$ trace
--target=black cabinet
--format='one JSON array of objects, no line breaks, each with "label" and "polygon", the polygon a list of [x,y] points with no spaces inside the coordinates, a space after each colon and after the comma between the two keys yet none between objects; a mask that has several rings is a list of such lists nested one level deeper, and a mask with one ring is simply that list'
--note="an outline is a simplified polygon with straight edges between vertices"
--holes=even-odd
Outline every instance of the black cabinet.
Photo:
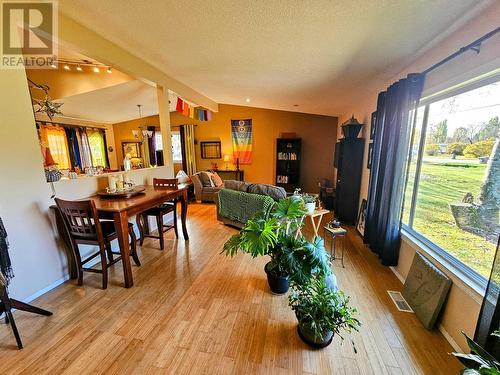
[{"label": "black cabinet", "polygon": [[358,209],[360,189],[363,165],[364,140],[359,138],[351,138],[349,139],[342,139],[336,144],[335,157],[335,168],[337,169],[336,192],[335,214],[340,221],[344,223],[353,225],[356,221]]},{"label": "black cabinet", "polygon": [[300,175],[301,145],[301,138],[295,138],[291,139],[277,138],[276,171],[276,178],[275,182],[277,186],[283,187],[288,192],[293,192],[295,188],[299,187]]}]

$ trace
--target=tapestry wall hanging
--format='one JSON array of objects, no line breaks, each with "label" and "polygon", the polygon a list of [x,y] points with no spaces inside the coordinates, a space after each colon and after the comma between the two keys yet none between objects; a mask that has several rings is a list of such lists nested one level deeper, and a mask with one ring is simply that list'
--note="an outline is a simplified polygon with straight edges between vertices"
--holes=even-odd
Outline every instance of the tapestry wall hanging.
[{"label": "tapestry wall hanging", "polygon": [[236,163],[239,158],[239,164],[252,164],[252,119],[246,119],[244,120],[231,120],[232,133],[233,155],[233,163],[237,164]]}]

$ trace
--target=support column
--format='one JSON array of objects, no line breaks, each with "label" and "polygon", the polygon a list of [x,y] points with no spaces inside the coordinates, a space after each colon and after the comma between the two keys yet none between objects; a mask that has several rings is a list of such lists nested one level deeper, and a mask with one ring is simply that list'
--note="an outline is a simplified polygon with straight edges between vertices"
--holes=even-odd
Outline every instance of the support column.
[{"label": "support column", "polygon": [[170,113],[169,107],[168,88],[157,85],[157,95],[159,115],[160,124],[160,128],[162,136],[163,147],[164,165],[168,168],[170,177],[174,177],[173,160],[171,138]]}]

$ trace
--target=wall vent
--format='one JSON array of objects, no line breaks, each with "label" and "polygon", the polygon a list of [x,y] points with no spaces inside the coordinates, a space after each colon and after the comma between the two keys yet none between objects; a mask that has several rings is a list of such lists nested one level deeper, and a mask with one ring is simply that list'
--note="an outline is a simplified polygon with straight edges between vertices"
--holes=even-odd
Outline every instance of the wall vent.
[{"label": "wall vent", "polygon": [[396,291],[392,291],[388,290],[387,292],[398,309],[399,311],[408,312],[413,312],[413,311],[400,292]]}]

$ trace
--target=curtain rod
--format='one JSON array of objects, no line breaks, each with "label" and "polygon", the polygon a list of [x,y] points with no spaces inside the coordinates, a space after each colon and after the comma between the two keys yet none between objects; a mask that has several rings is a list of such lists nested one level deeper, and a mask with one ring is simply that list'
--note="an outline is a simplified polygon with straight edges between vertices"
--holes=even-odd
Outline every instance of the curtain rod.
[{"label": "curtain rod", "polygon": [[44,125],[42,124],[48,123],[58,125],[62,127],[84,128],[88,128],[98,130],[107,130],[106,126],[101,127],[94,125],[79,125],[61,122],[55,121],[51,121],[39,120],[35,119],[35,122]]},{"label": "curtain rod", "polygon": [[500,32],[500,27],[499,27],[486,34],[469,44],[459,49],[459,50],[443,59],[422,72],[423,74],[427,74],[441,66],[450,61],[469,50],[472,50],[479,54],[481,43],[489,39],[495,35]]}]

